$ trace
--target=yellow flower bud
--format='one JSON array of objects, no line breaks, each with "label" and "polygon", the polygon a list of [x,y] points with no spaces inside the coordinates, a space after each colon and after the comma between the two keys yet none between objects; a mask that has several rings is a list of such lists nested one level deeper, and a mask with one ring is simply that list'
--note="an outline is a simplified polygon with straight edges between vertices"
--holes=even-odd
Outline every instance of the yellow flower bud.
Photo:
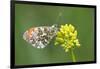
[{"label": "yellow flower bud", "polygon": [[61,43],[64,42],[63,38],[56,38],[57,41]]},{"label": "yellow flower bud", "polygon": [[58,42],[55,42],[55,45],[58,45]]},{"label": "yellow flower bud", "polygon": [[76,41],[76,46],[79,47],[80,47],[80,45],[79,40],[77,43]]},{"label": "yellow flower bud", "polygon": [[65,52],[68,52],[68,49],[65,49]]},{"label": "yellow flower bud", "polygon": [[69,23],[69,28],[72,33],[74,30],[74,26],[70,24]]},{"label": "yellow flower bud", "polygon": [[57,36],[60,37],[64,36],[62,35],[61,32],[57,32]]},{"label": "yellow flower bud", "polygon": [[58,31],[56,39],[55,44],[58,44],[62,46],[65,50],[65,52],[68,52],[69,48],[72,48],[76,46],[79,47],[80,46],[79,41],[77,38],[77,30],[75,30],[75,27],[73,25],[69,24],[70,25],[66,24],[65,25],[61,25],[60,30],[61,31]]}]

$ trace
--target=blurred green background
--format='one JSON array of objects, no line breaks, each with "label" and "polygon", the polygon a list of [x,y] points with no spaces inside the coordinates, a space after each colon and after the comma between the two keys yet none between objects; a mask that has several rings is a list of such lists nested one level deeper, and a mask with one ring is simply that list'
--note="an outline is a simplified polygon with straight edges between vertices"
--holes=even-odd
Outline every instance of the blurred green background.
[{"label": "blurred green background", "polygon": [[[58,46],[54,46],[54,39],[51,41],[49,45],[42,49],[38,49],[31,46],[32,45],[28,43],[24,40],[23,39],[23,33],[27,30],[32,27],[41,26],[50,26],[54,24],[59,24],[57,25],[66,24],[71,24],[75,26],[78,32],[78,36],[81,46],[80,48],[76,48],[74,51],[76,58],[77,62],[92,61],[94,60],[94,9],[92,8],[73,7],[66,7],[54,6],[36,5],[18,4],[16,4],[15,7],[15,64],[18,65],[25,65],[42,64],[59,63],[65,63],[72,62],[71,52],[65,53],[65,51],[61,48],[63,47]],[[63,13],[62,14],[59,18],[59,13]]]}]

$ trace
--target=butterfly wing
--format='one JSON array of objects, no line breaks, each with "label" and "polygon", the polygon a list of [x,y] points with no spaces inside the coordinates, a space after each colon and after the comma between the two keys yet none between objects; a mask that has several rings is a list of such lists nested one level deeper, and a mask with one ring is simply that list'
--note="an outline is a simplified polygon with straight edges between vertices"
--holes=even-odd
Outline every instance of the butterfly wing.
[{"label": "butterfly wing", "polygon": [[47,46],[50,42],[52,38],[56,35],[57,29],[57,28],[46,26],[40,26],[42,27],[38,27],[32,28],[26,31],[23,35],[23,39],[27,41],[29,43],[34,47],[39,48],[43,48]]}]

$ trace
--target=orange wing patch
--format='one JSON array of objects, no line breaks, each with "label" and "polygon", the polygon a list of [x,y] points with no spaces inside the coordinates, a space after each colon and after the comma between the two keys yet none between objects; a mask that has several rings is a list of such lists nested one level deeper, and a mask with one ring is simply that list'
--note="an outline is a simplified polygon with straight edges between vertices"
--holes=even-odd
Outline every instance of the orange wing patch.
[{"label": "orange wing patch", "polygon": [[33,31],[34,33],[34,28],[30,28],[28,31],[28,37],[31,38],[32,36]]}]

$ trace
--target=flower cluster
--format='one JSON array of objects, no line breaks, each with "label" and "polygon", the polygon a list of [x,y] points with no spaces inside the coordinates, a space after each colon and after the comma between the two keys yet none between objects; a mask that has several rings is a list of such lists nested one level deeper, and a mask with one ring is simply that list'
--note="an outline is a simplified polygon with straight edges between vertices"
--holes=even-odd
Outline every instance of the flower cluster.
[{"label": "flower cluster", "polygon": [[80,45],[79,41],[77,37],[77,31],[74,27],[73,25],[69,24],[64,24],[66,25],[61,25],[61,26],[58,32],[57,31],[57,36],[55,41],[55,45],[59,45],[58,44],[62,46],[64,48],[65,52],[66,52],[70,51],[68,50],[75,47],[80,47]]}]

